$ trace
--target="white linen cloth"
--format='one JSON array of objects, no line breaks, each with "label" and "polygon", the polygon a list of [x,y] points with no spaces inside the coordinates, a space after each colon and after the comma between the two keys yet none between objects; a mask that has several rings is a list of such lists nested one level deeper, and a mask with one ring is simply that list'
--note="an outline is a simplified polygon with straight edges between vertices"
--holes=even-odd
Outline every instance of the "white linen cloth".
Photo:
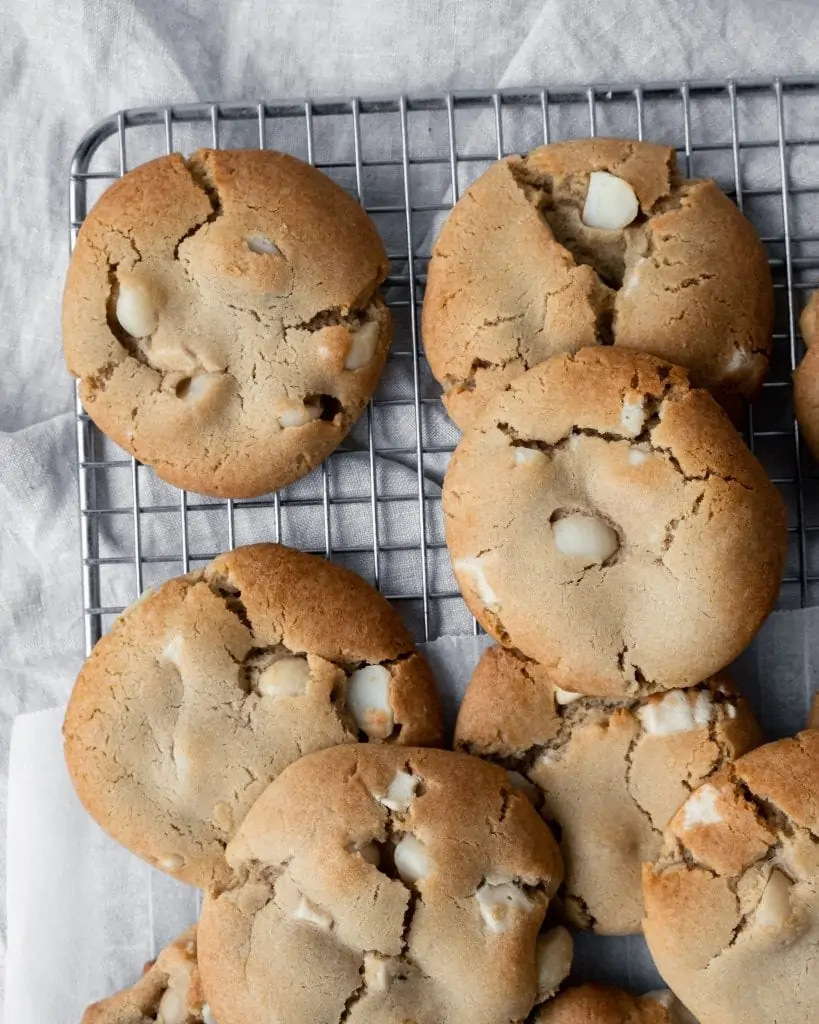
[{"label": "white linen cloth", "polygon": [[[0,0],[0,145],[4,200],[0,205],[0,559],[0,647],[6,679],[0,691],[0,821],[6,817],[7,758],[12,719],[18,713],[63,704],[83,654],[71,384],[63,367],[59,326],[60,293],[67,260],[66,178],[69,159],[80,136],[105,114],[127,106],[188,101],[441,91],[445,89],[613,80],[643,80],[809,73],[818,71],[819,7],[796,0],[608,0],[513,0],[503,5],[486,0],[285,0],[274,5],[260,0],[69,0]],[[5,912],[0,908],[0,957],[5,952]],[[5,876],[5,848],[0,842],[0,880]]]}]

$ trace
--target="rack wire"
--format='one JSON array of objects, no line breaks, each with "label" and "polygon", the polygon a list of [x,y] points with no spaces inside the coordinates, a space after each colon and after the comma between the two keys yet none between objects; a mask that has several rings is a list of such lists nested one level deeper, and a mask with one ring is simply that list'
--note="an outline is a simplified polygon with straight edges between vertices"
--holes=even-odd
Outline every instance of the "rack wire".
[{"label": "rack wire", "polygon": [[103,437],[76,401],[85,644],[88,651],[117,614],[148,585],[199,566],[225,548],[262,539],[280,540],[353,566],[397,604],[420,641],[476,629],[458,593],[445,552],[440,505],[440,480],[459,435],[442,411],[438,389],[423,355],[419,318],[431,246],[440,223],[464,189],[498,157],[558,139],[599,134],[636,137],[674,145],[687,175],[714,177],[756,225],[768,250],[776,296],[774,353],[764,390],[747,419],[746,438],[786,498],[790,514],[788,562],[780,602],[785,608],[819,603],[819,473],[802,445],[792,411],[790,373],[803,355],[797,320],[806,296],[819,279],[819,77],[768,80],[652,83],[454,93],[440,96],[245,103],[205,103],[125,110],[98,123],[81,141],[72,160],[69,183],[71,245],[92,203],[111,182],[141,162],[177,150],[189,153],[200,146],[276,148],[308,160],[357,196],[382,232],[393,269],[384,287],[398,330],[382,385],[345,444],[306,479],[261,499],[221,501],[174,490]]}]

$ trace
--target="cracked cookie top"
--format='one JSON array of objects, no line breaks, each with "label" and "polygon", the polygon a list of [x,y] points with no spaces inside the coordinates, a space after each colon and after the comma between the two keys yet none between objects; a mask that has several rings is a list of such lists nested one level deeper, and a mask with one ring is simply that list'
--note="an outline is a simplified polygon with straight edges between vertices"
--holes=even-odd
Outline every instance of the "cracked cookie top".
[{"label": "cracked cookie top", "polygon": [[361,740],[419,746],[441,742],[441,715],[433,677],[392,606],[357,575],[320,558],[269,543],[235,550],[216,559],[203,570],[170,581],[129,608],[92,651],[75,684],[64,723],[65,753],[74,785],[89,813],[118,841],[160,869],[194,885],[204,886],[235,830],[256,798],[284,767],[308,751]]},{"label": "cracked cookie top", "polygon": [[620,139],[582,139],[540,147],[524,157],[511,156],[496,163],[465,192],[440,232],[430,261],[423,313],[424,345],[431,369],[444,388],[443,401],[456,424],[465,429],[491,396],[523,372],[553,355],[594,344],[615,344],[646,351],[688,368],[695,385],[709,388],[733,406],[737,395],[752,397],[765,377],[770,352],[773,306],[771,278],[764,250],[752,225],[711,180],[684,180],[678,170],[672,147]]},{"label": "cracked cookie top", "polygon": [[132,986],[88,1007],[83,1016],[81,1024],[216,1024],[202,993],[197,964],[196,929],[192,928],[162,951],[155,962],[147,966],[141,979]]},{"label": "cracked cookie top", "polygon": [[697,1024],[693,1017],[670,991],[662,990],[638,996],[625,991],[593,984],[588,984],[566,990],[541,1008],[534,1018],[533,1024]]},{"label": "cracked cookie top", "polygon": [[819,458],[819,347],[814,343],[819,333],[819,291],[814,291],[810,297],[802,312],[800,319],[801,331],[807,350],[793,376],[793,389],[794,411],[802,435],[815,458]]},{"label": "cracked cookie top", "polygon": [[802,1024],[815,1019],[819,982],[819,731],[808,731],[755,749],[694,792],[670,822],[663,851],[655,864],[644,867],[645,935],[661,974],[703,1024]]},{"label": "cracked cookie top", "polygon": [[496,395],[459,443],[444,480],[443,499],[446,537],[456,577],[469,608],[493,638],[546,666],[559,686],[589,694],[630,697],[698,683],[724,667],[746,647],[775,603],[782,575],[787,539],[785,509],[779,493],[710,394],[690,387],[685,371],[645,354],[614,347],[596,347],[553,358],[517,378],[506,391]]},{"label": "cracked cookie top", "polygon": [[572,942],[565,928],[543,928],[547,907],[563,875],[560,854],[548,829],[525,798],[509,786],[505,772],[476,759],[444,751],[348,745],[309,755],[287,768],[256,802],[226,850],[226,881],[207,893],[199,926],[199,959],[204,989],[218,1024],[252,1024],[269,1018],[296,1024],[402,1024],[507,1024],[524,1019],[536,1004],[552,995],[569,971]]},{"label": "cracked cookie top", "polygon": [[185,160],[179,153],[141,165],[110,187],[91,211],[80,230],[66,281],[63,311],[64,348],[69,369],[80,381],[81,398],[90,416],[105,433],[172,484],[209,494],[232,497],[252,496],[280,488],[308,472],[337,447],[368,400],[383,369],[391,336],[391,319],[377,291],[389,268],[376,228],[357,202],[324,174],[288,155],[256,150],[202,151]]},{"label": "cracked cookie top", "polygon": [[623,702],[585,696],[557,686],[547,670],[515,652],[495,647],[484,653],[467,687],[455,730],[455,747],[508,768],[512,784],[520,788],[556,832],[566,866],[561,897],[565,915],[573,925],[606,934],[639,933],[643,916],[641,865],[659,855],[663,828],[691,791],[726,763],[760,743],[761,737],[751,711],[724,673],[695,687]]}]

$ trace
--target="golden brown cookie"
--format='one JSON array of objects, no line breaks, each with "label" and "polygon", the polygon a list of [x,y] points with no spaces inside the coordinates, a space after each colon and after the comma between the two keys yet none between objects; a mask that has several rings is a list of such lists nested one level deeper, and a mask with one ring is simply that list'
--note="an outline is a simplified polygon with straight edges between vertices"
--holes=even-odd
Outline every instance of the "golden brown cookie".
[{"label": "golden brown cookie", "polygon": [[162,870],[194,885],[204,886],[231,836],[256,798],[285,766],[309,751],[362,739],[401,745],[436,745],[441,739],[441,714],[433,677],[392,606],[358,576],[320,558],[270,543],[236,549],[215,559],[205,569],[170,581],[126,611],[96,646],[77,679],[64,722],[65,753],[74,785],[87,810],[115,839]]},{"label": "golden brown cookie", "polygon": [[670,821],[661,858],[644,869],[645,935],[661,975],[703,1024],[802,1024],[816,1019],[819,990],[819,731],[805,731],[794,738],[767,744],[743,756],[693,793]]},{"label": "golden brown cookie", "polygon": [[132,986],[88,1007],[83,1016],[81,1024],[217,1024],[204,1001],[198,975],[196,948],[196,929],[192,928],[162,951],[155,962],[147,965],[141,979]]},{"label": "golden brown cookie", "polygon": [[583,693],[619,697],[693,685],[722,669],[745,648],[777,601],[787,544],[786,513],[780,494],[710,394],[691,387],[683,369],[618,346],[589,348],[572,355],[558,355],[514,380],[508,390],[495,396],[459,442],[444,480],[443,501],[446,536],[455,574],[470,610],[495,639],[546,666],[558,685]]},{"label": "golden brown cookie", "polygon": [[110,187],[91,211],[80,230],[66,281],[63,312],[64,347],[68,368],[79,379],[83,404],[98,427],[170,483],[204,493],[231,497],[252,496],[282,487],[311,470],[340,443],[370,397],[386,360],[392,324],[378,291],[389,264],[374,225],[354,199],[322,173],[286,154],[257,150],[201,151],[186,160],[179,153],[141,165]]},{"label": "golden brown cookie", "polygon": [[434,375],[443,384],[446,409],[461,428],[469,427],[488,399],[522,373],[559,352],[573,352],[587,345],[612,343],[648,352],[688,368],[694,385],[713,389],[721,398],[753,397],[766,373],[771,344],[773,293],[765,252],[753,226],[711,180],[687,180],[680,175],[672,147],[630,140],[594,138],[556,143],[498,161],[464,193],[442,229],[430,261],[423,313],[424,346]]},{"label": "golden brown cookie", "polygon": [[534,1024],[698,1024],[675,997],[669,991],[660,991],[639,996],[620,990],[589,984],[574,988],[569,988],[539,1009],[534,1019]]},{"label": "golden brown cookie", "polygon": [[560,853],[548,829],[526,799],[509,786],[505,771],[452,752],[367,746],[338,747],[307,756],[286,769],[257,801],[226,850],[225,881],[207,894],[199,926],[199,962],[204,990],[218,1024],[253,1024],[274,1019],[296,1024],[400,1024],[506,1024],[525,1019],[535,1005],[552,995],[571,967],[571,939],[564,928],[542,930],[548,904],[562,877]]},{"label": "golden brown cookie", "polygon": [[802,313],[800,321],[801,331],[807,350],[793,376],[794,411],[801,433],[814,456],[819,458],[819,346],[813,344],[819,334],[819,290],[811,295]]},{"label": "golden brown cookie", "polygon": [[547,670],[517,653],[494,646],[483,655],[465,692],[455,731],[456,748],[505,766],[558,836],[565,865],[563,907],[572,924],[604,934],[639,933],[643,915],[641,864],[659,856],[663,828],[691,791],[723,765],[762,741],[751,711],[724,673],[695,687],[624,702],[584,696],[557,686]]}]

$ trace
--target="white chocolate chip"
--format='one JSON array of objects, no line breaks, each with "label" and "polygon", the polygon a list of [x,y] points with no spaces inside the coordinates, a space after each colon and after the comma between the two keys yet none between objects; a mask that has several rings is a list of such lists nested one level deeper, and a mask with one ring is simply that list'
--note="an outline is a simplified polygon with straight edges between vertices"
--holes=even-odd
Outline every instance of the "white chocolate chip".
[{"label": "white chocolate chip", "polygon": [[621,411],[621,425],[626,432],[634,437],[642,431],[645,420],[645,413],[644,402],[641,397],[638,401],[628,401],[624,400]]},{"label": "white chocolate chip", "polygon": [[532,904],[522,889],[512,882],[491,883],[487,881],[483,883],[474,894],[485,926],[495,934],[504,932],[510,927],[515,910],[526,911],[531,909]]},{"label": "white chocolate chip", "polygon": [[162,654],[162,659],[173,665],[178,669],[180,668],[180,663],[184,646],[184,638],[181,634],[175,636],[169,643],[164,650]]},{"label": "white chocolate chip", "polygon": [[581,693],[565,690],[559,687],[555,686],[554,691],[555,700],[558,705],[565,706],[570,704],[585,696]]},{"label": "white chocolate chip", "polygon": [[515,465],[528,465],[538,463],[542,463],[547,460],[546,454],[542,450],[519,446],[515,446],[514,451]]},{"label": "white chocolate chip", "polygon": [[293,404],[285,408],[281,406],[278,415],[278,420],[280,427],[284,429],[302,426],[318,419],[321,414],[321,408],[316,404],[309,404],[302,402],[297,404]]},{"label": "white chocolate chip", "polygon": [[752,361],[753,357],[743,349],[734,348],[730,358],[725,366],[725,372],[730,374],[747,368]]},{"label": "white chocolate chip", "polygon": [[158,323],[158,315],[152,295],[146,285],[137,278],[131,277],[126,281],[120,280],[116,306],[116,318],[122,328],[134,338],[148,337],[156,330]]},{"label": "white chocolate chip", "polygon": [[619,230],[631,223],[640,211],[637,197],[631,186],[623,179],[605,171],[593,171],[590,176],[582,217],[583,223],[589,227],[606,230]]},{"label": "white chocolate chip", "polygon": [[364,976],[367,992],[384,992],[389,988],[391,977],[389,960],[377,954],[367,952],[364,957]]},{"label": "white chocolate chip", "polygon": [[714,706],[712,697],[710,691],[701,691],[697,696],[694,707],[693,715],[695,724],[700,727],[706,727],[711,721],[713,716]]},{"label": "white chocolate chip", "polygon": [[537,765],[547,767],[558,762],[558,758],[555,754],[545,751],[538,756],[536,762]]},{"label": "white chocolate chip", "polygon": [[224,831],[231,831],[233,826],[233,815],[230,805],[224,802],[217,802],[212,809],[212,818],[216,826]]},{"label": "white chocolate chip", "polygon": [[581,558],[592,564],[600,564],[613,556],[619,547],[617,533],[599,517],[582,513],[572,513],[556,520],[552,525],[555,547],[562,554],[569,557]]},{"label": "white chocolate chip", "polygon": [[188,1020],[187,999],[187,985],[184,991],[180,991],[175,987],[171,985],[165,991],[160,1001],[157,1011],[157,1020],[164,1024],[184,1024]]},{"label": "white chocolate chip", "polygon": [[176,395],[190,405],[201,401],[212,389],[214,385],[223,375],[219,373],[201,373],[180,382],[176,388]]},{"label": "white chocolate chip", "polygon": [[511,786],[524,794],[529,801],[534,804],[539,803],[540,795],[537,786],[521,773],[511,770],[507,770],[507,775]]},{"label": "white chocolate chip", "polygon": [[163,870],[170,872],[177,871],[183,867],[185,863],[184,859],[181,855],[175,854],[169,854],[158,859],[158,866]]},{"label": "white chocolate chip", "polygon": [[269,239],[263,236],[251,236],[246,239],[246,244],[251,251],[257,254],[276,255],[281,253],[278,247]]},{"label": "white chocolate chip", "polygon": [[704,784],[685,802],[683,810],[683,828],[687,830],[696,827],[722,823],[723,819],[716,807],[716,803],[720,795],[718,790],[712,784]]},{"label": "white chocolate chip", "polygon": [[[710,719],[710,709],[703,704],[692,708],[686,691],[672,690],[660,697],[649,700],[635,712],[647,734],[665,736],[693,730],[708,723]],[[702,722],[696,717],[699,712],[700,718],[707,715]]]},{"label": "white chocolate chip", "polygon": [[366,321],[357,328],[349,332],[350,341],[348,350],[345,359],[344,368],[348,370],[357,370],[369,364],[374,357],[380,333],[378,321]]},{"label": "white chocolate chip", "polygon": [[637,447],[631,447],[628,454],[628,461],[633,466],[637,466],[645,464],[650,457],[649,453]]},{"label": "white chocolate chip", "polygon": [[455,571],[468,577],[481,602],[490,608],[500,605],[496,594],[487,579],[481,557],[476,556],[456,560],[453,564]]},{"label": "white chocolate chip", "polygon": [[754,923],[761,927],[782,927],[791,915],[790,890],[792,886],[791,880],[775,867],[771,872],[759,903],[754,913]]},{"label": "white chocolate chip", "polygon": [[406,812],[409,808],[411,801],[420,782],[419,778],[406,771],[398,771],[388,787],[386,794],[377,797],[378,801],[384,806],[393,811],[401,813]]},{"label": "white chocolate chip", "polygon": [[561,925],[539,936],[537,940],[535,954],[538,992],[537,1001],[541,1002],[554,994],[570,972],[573,955],[573,940],[568,930]]},{"label": "white chocolate chip", "polygon": [[358,728],[367,734],[371,739],[386,739],[392,734],[394,727],[394,714],[390,699],[391,675],[383,665],[369,665],[352,672],[347,683],[347,706]]},{"label": "white chocolate chip", "polygon": [[294,916],[298,919],[304,920],[323,930],[328,931],[332,928],[333,921],[332,917],[316,905],[306,898],[302,897],[294,912]]},{"label": "white chocolate chip", "polygon": [[425,844],[411,833],[406,833],[394,847],[394,864],[400,878],[405,884],[411,886],[423,879],[430,873],[430,862],[426,853]]},{"label": "white chocolate chip", "polygon": [[201,1009],[201,1013],[203,1024],[217,1024],[217,1023],[208,1005],[209,1004],[204,1004]]},{"label": "white chocolate chip", "polygon": [[727,717],[732,720],[736,718],[738,713],[737,708],[734,704],[728,703],[724,705],[724,706]]},{"label": "white chocolate chip", "polygon": [[280,658],[269,665],[260,673],[257,684],[257,690],[261,696],[273,698],[278,697],[294,697],[301,696],[306,693],[310,675],[310,671],[306,657],[300,656],[289,656]]}]

